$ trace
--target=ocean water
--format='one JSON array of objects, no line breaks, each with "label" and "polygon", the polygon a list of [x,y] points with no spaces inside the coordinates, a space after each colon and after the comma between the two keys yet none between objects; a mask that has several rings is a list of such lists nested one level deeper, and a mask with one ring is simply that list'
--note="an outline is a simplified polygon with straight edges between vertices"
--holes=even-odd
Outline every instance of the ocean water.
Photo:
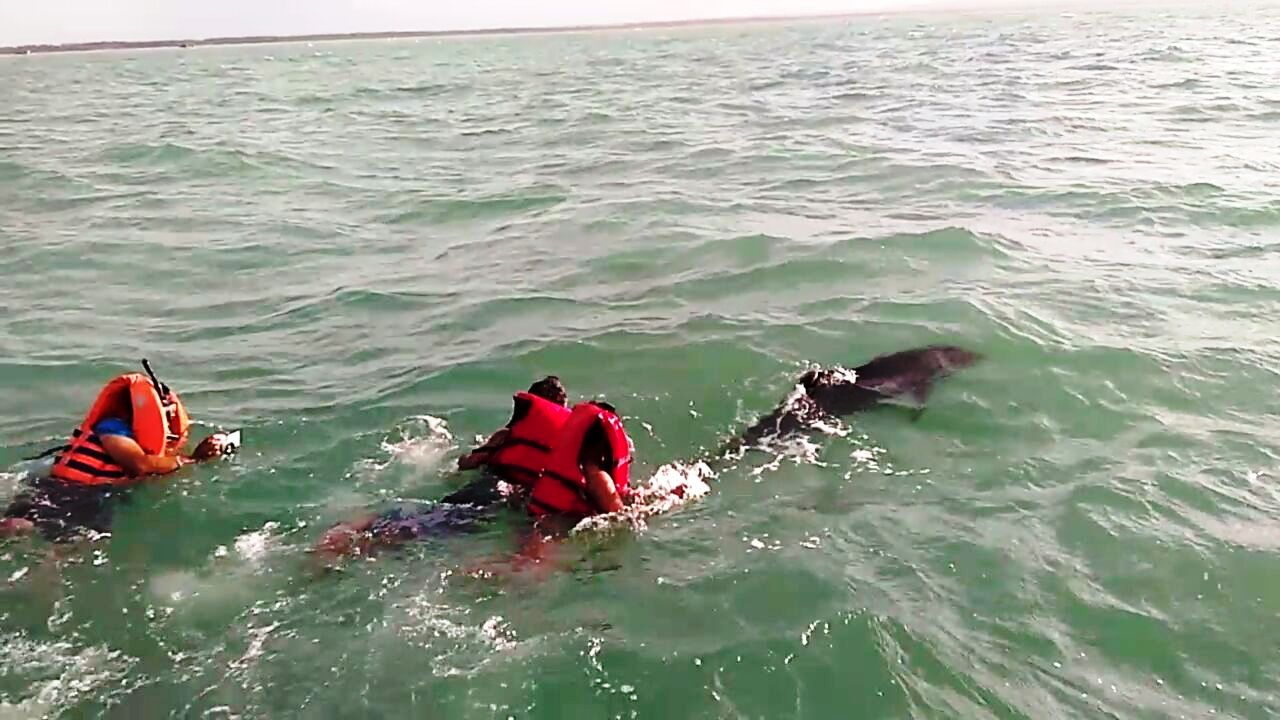
[{"label": "ocean water", "polygon": [[[1274,396],[1280,353],[1273,322],[1280,310],[1280,9],[1271,4],[1222,5],[893,16],[830,21],[562,35],[280,45],[23,57],[0,59],[0,490],[6,500],[35,468],[20,460],[65,436],[102,382],[147,357],[184,397],[201,430],[244,426],[243,454],[148,484],[118,511],[111,537],[56,558],[38,541],[0,545],[0,718],[1275,718],[1280,709],[1280,438]],[[506,421],[511,393],[547,372],[561,375],[574,398],[606,397],[621,409],[638,448],[637,479],[678,476],[787,393],[809,363],[855,365],[881,353],[936,342],[959,343],[987,359],[941,383],[919,421],[890,406],[740,460],[711,463],[710,493],[635,525],[584,530],[563,543],[553,568],[510,565],[524,522],[513,512],[476,534],[424,542],[324,572],[307,549],[330,523],[402,499],[431,499],[464,482],[452,462],[474,439]]]}]

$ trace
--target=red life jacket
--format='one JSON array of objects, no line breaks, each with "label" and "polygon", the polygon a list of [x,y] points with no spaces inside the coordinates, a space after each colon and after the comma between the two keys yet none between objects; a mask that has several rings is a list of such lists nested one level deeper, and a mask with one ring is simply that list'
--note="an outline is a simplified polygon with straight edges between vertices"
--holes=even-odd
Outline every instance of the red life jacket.
[{"label": "red life jacket", "polygon": [[527,412],[509,428],[507,438],[489,460],[488,465],[509,481],[530,488],[543,471],[551,454],[553,444],[571,413],[568,408],[527,392],[521,392],[514,395],[514,402],[518,405],[523,402],[529,403]]},{"label": "red life jacket", "polygon": [[529,510],[534,516],[558,513],[587,516],[603,512],[588,495],[586,480],[579,461],[579,454],[588,432],[597,425],[604,430],[610,449],[611,462],[604,468],[611,476],[619,496],[625,499],[629,494],[629,478],[633,446],[623,427],[621,420],[616,414],[589,402],[576,405],[552,447],[552,451],[542,475],[535,483],[529,499]]},{"label": "red life jacket", "polygon": [[124,469],[114,462],[93,430],[94,425],[106,417],[132,417],[131,426],[136,443],[149,455],[160,455],[170,443],[184,440],[191,422],[177,393],[171,392],[166,401],[162,401],[156,387],[147,376],[135,372],[114,378],[105,385],[78,428],[72,432],[70,445],[60,453],[51,470],[51,476],[65,482],[95,485],[105,485],[123,482],[128,476]]}]

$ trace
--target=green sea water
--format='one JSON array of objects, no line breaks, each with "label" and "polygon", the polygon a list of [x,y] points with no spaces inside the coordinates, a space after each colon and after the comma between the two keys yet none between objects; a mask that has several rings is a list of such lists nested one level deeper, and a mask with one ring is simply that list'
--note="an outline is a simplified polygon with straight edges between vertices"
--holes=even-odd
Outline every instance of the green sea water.
[{"label": "green sea water", "polygon": [[[1269,4],[1221,4],[1089,11],[872,17],[835,21],[559,35],[281,45],[19,57],[0,60],[0,487],[6,501],[35,469],[20,459],[65,437],[103,382],[147,357],[183,396],[201,431],[243,425],[244,453],[149,484],[118,510],[112,536],[54,563],[39,541],[0,545],[0,718],[1271,718],[1280,713],[1280,445],[1274,394],[1280,357],[1274,322],[1280,307],[1280,10]],[[777,402],[809,363],[856,365],[878,354],[936,342],[960,344],[987,359],[941,383],[919,420],[892,406],[714,468],[711,493],[637,527],[577,535],[562,546],[565,569],[474,574],[470,568],[512,556],[524,521],[513,512],[476,534],[434,540],[320,573],[307,549],[330,523],[400,499],[432,499],[465,482],[452,463],[474,439],[506,421],[511,394],[547,372],[561,375],[574,399],[605,396],[620,408],[636,443],[638,481],[701,457]]]}]

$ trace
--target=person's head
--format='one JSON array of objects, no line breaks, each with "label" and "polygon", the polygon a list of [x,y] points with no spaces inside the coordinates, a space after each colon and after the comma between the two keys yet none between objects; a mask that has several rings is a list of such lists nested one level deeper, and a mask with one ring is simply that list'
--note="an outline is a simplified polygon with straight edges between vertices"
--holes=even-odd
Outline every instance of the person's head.
[{"label": "person's head", "polygon": [[[602,422],[595,422],[591,427],[584,438],[579,454],[579,463],[590,462],[607,471],[612,468],[615,460],[609,440]],[[618,411],[611,403],[598,399],[594,399],[590,403],[613,414],[618,416]]]},{"label": "person's head", "polygon": [[613,466],[612,450],[604,428],[600,422],[594,422],[584,437],[579,452],[579,463],[583,465],[590,464],[609,472]]},{"label": "person's head", "polygon": [[120,386],[116,391],[111,394],[110,399],[105,410],[105,414],[131,424],[133,420],[133,406],[132,397],[129,387],[125,386]]},{"label": "person's head", "polygon": [[535,382],[529,387],[528,392],[533,395],[562,406],[567,406],[567,394],[563,385],[557,376],[548,376]]}]

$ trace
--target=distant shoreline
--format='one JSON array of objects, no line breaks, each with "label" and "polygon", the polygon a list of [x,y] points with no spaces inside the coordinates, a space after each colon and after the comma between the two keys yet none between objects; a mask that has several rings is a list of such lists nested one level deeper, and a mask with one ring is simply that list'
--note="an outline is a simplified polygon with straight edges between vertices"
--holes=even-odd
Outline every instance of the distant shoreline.
[{"label": "distant shoreline", "polygon": [[168,48],[191,48],[215,46],[377,39],[429,38],[574,33],[613,30],[634,30],[741,24],[754,24],[799,21],[843,19],[893,13],[887,12],[854,12],[808,15],[780,16],[763,16],[606,24],[540,27],[522,27],[426,31],[395,31],[268,36],[250,36],[140,41],[100,41],[54,44],[34,44],[0,47],[0,55],[18,55],[115,50]]}]

